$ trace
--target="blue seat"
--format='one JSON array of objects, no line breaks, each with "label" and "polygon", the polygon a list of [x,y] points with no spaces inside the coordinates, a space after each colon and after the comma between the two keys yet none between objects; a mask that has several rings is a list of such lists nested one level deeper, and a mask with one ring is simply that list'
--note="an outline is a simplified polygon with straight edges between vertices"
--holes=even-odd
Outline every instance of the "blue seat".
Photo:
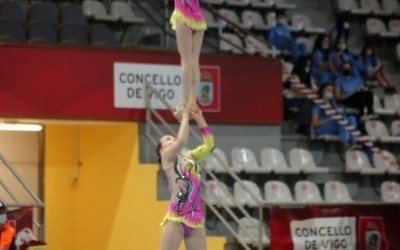
[{"label": "blue seat", "polygon": [[14,21],[20,24],[24,24],[26,20],[26,16],[21,6],[14,2],[3,2],[1,3],[0,4],[0,19],[9,19]]},{"label": "blue seat", "polygon": [[58,43],[57,34],[56,30],[51,24],[39,21],[34,21],[28,24],[27,33],[28,42],[32,44],[49,44],[54,45]]},{"label": "blue seat", "polygon": [[58,22],[58,11],[57,7],[55,3],[45,2],[38,2],[31,5],[28,10],[28,20],[31,21],[40,21],[48,23],[55,27],[57,26]]},{"label": "blue seat", "polygon": [[109,47],[113,48],[118,46],[118,43],[113,32],[105,25],[99,25],[92,25],[89,31],[89,37],[91,46],[96,47]]},{"label": "blue seat", "polygon": [[14,21],[6,19],[2,19],[4,20],[0,20],[0,41],[4,43],[22,43],[26,42],[26,39],[25,32],[22,25]]},{"label": "blue seat", "polygon": [[59,19],[61,24],[65,23],[69,23],[78,25],[83,26],[87,26],[87,21],[82,9],[81,5],[73,4],[72,4],[62,7],[59,13]]},{"label": "blue seat", "polygon": [[69,23],[60,25],[58,33],[59,37],[59,44],[61,45],[82,46],[86,46],[88,45],[88,41],[87,36],[86,27],[74,24],[67,24]]}]

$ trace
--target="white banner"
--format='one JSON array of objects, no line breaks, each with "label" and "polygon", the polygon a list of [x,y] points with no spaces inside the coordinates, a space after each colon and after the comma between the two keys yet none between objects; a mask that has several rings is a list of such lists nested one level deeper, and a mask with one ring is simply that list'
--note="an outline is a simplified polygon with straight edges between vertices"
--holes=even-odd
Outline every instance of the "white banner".
[{"label": "white banner", "polygon": [[356,250],[356,230],[355,225],[356,221],[356,217],[333,217],[329,218],[316,218],[304,220],[294,220],[290,222],[291,235],[294,245],[294,250],[352,250]]},{"label": "white banner", "polygon": [[[176,107],[180,100],[182,95],[181,72],[181,65],[175,65],[154,64],[132,63],[122,63],[114,62],[114,108],[133,108],[140,109],[145,108],[146,104],[145,89],[145,84],[150,83],[153,88],[173,107]],[[151,107],[157,109],[167,109],[167,107],[157,98],[155,93],[150,93],[149,95]]]}]

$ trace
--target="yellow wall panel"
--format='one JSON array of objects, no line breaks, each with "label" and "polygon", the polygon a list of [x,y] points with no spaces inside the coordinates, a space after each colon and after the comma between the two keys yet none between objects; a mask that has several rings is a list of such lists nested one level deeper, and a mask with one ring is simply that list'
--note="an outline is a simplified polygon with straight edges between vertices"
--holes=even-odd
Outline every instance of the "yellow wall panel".
[{"label": "yellow wall panel", "polygon": [[[69,210],[65,208],[57,211],[48,211],[60,207],[56,204],[62,199],[54,196],[57,192],[61,192],[61,197],[71,194],[75,204],[68,204],[74,211],[70,214],[74,217],[67,222],[61,223],[65,229],[67,223],[71,222],[70,232],[75,242],[75,247],[58,245],[57,240],[65,242],[71,235],[58,233],[52,230],[47,230],[47,240],[53,249],[63,250],[82,249],[105,250],[158,249],[161,232],[159,224],[163,217],[168,204],[167,202],[157,202],[156,197],[156,181],[157,165],[143,164],[138,164],[138,137],[137,124],[112,124],[110,125],[99,125],[81,126],[79,130],[80,137],[79,152],[81,165],[79,179],[73,188],[67,180],[72,178],[73,174],[74,143],[67,143],[59,150],[47,148],[51,145],[56,145],[57,138],[64,139],[68,136],[72,137],[68,141],[73,142],[73,129],[67,126],[63,127],[55,126],[49,129],[52,133],[46,137],[46,155],[54,154],[46,157],[46,172],[50,169],[50,173],[46,174],[46,178],[50,178],[53,183],[58,183],[58,178],[65,181],[60,181],[60,188],[51,192],[46,192],[47,218],[47,225],[51,225],[53,220],[59,220],[68,216]],[[224,238],[215,237],[208,239],[208,249],[215,250],[223,249]],[[64,170],[57,171],[58,161],[65,162],[65,169],[71,172],[68,177]],[[59,230],[57,225],[52,225],[52,229]],[[60,154],[60,150],[69,155]],[[54,143],[49,145],[49,141]]]}]

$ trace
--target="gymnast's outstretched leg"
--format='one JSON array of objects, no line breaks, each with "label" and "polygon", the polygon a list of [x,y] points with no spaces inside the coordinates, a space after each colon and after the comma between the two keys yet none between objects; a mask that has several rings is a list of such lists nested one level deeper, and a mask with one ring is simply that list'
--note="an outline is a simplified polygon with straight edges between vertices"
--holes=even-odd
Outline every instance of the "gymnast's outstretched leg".
[{"label": "gymnast's outstretched leg", "polygon": [[192,93],[192,89],[191,88],[193,80],[193,54],[192,56],[193,50],[193,31],[189,28],[183,23],[181,23],[176,25],[176,35],[178,50],[180,55],[182,71],[182,104],[184,105],[188,104],[190,97]]},{"label": "gymnast's outstretched leg", "polygon": [[197,97],[197,93],[198,85],[200,81],[200,63],[199,63],[204,33],[204,31],[194,31],[192,37],[192,54],[191,61],[192,59],[193,74],[192,83],[190,87],[190,96],[188,101],[189,105],[193,105],[193,106],[197,107],[196,103]]}]

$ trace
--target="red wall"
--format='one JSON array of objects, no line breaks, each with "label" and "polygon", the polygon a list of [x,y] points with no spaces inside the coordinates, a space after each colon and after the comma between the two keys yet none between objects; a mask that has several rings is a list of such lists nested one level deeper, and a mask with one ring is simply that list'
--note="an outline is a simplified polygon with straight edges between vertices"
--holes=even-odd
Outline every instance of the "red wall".
[{"label": "red wall", "polygon": [[[88,49],[53,47],[15,46],[3,45],[0,48],[0,116],[16,118],[84,119],[97,120],[142,120],[144,116],[144,110],[134,109],[117,109],[113,107],[113,62],[122,62],[179,64],[179,55],[175,52]],[[282,108],[281,67],[278,60],[243,56],[208,54],[201,54],[201,65],[213,65],[221,67],[221,112],[205,114],[206,118],[212,123],[269,124],[279,124],[282,120]],[[164,112],[167,118],[172,118],[168,112]]]}]

